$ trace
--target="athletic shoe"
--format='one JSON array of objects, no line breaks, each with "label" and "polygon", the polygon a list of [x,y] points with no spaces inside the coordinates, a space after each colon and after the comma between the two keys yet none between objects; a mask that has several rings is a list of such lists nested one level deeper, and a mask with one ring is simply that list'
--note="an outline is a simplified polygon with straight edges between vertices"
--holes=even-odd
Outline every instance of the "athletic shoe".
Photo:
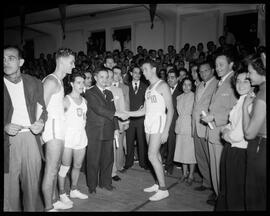
[{"label": "athletic shoe", "polygon": [[58,212],[58,210],[54,208],[51,209],[46,212]]},{"label": "athletic shoe", "polygon": [[62,194],[60,196],[60,201],[68,205],[73,205],[73,201],[69,199],[66,193]]},{"label": "athletic shoe", "polygon": [[156,184],[155,184],[152,186],[144,189],[144,192],[157,192],[159,188],[160,187]]},{"label": "athletic shoe", "polygon": [[54,209],[59,210],[59,209],[62,210],[69,209],[73,207],[73,205],[67,204],[62,202],[58,200],[57,202],[53,203],[53,205]]},{"label": "athletic shoe", "polygon": [[149,198],[150,201],[158,201],[168,197],[169,195],[169,194],[168,190],[158,190],[154,195]]},{"label": "athletic shoe", "polygon": [[76,190],[71,190],[70,193],[70,197],[72,198],[87,199],[88,197],[88,195],[81,193],[79,190],[75,189]]}]

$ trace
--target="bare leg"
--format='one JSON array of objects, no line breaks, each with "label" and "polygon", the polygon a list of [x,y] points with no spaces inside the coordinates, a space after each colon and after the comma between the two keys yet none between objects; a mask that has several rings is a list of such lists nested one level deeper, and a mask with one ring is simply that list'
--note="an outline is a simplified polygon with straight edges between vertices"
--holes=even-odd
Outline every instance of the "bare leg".
[{"label": "bare leg", "polygon": [[[64,148],[62,159],[62,163],[60,163],[64,166],[70,166],[72,161],[72,149],[70,148]],[[59,190],[60,194],[66,193],[65,192],[64,188],[65,184],[65,179],[67,178],[60,176],[58,173],[58,178]]]},{"label": "bare leg", "polygon": [[80,169],[82,165],[83,160],[85,155],[86,148],[82,148],[84,149],[73,150],[73,162],[72,175],[71,173],[72,179],[72,190],[76,189],[80,173]]},{"label": "bare leg", "polygon": [[190,170],[189,177],[190,179],[194,179],[194,174],[195,164],[189,164]]},{"label": "bare leg", "polygon": [[186,177],[188,176],[188,165],[186,164],[181,165],[183,166],[183,176]]},{"label": "bare leg", "polygon": [[161,140],[161,134],[151,134],[150,137],[149,143],[148,156],[151,163],[153,167],[159,183],[159,186],[163,188],[165,187],[165,179],[163,169],[160,152]]},{"label": "bare leg", "polygon": [[57,176],[57,171],[58,173],[59,166],[61,159],[64,146],[64,141],[55,139],[50,141],[45,144],[46,160],[44,176],[42,186],[43,196],[44,194],[45,208],[46,210],[53,208],[52,204],[53,188],[53,183]]}]

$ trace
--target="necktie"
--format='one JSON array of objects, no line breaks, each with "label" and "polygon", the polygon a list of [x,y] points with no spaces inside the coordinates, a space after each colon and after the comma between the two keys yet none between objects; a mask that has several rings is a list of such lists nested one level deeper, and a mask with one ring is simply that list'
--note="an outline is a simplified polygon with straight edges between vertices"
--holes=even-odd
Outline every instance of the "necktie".
[{"label": "necktie", "polygon": [[106,98],[106,93],[104,89],[102,92],[104,96],[105,100]]},{"label": "necktie", "polygon": [[135,88],[134,86],[135,94],[137,94],[138,88],[137,83],[135,83]]}]

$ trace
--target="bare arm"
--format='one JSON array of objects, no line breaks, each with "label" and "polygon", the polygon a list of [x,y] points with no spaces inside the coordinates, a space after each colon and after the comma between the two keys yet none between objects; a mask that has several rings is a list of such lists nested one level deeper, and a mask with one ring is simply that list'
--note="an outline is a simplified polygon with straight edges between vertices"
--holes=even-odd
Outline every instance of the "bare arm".
[{"label": "bare arm", "polygon": [[244,104],[243,105],[243,128],[246,140],[247,139],[252,139],[256,137],[262,125],[265,120],[266,116],[266,105],[265,101],[258,99],[254,105],[254,108],[252,116],[249,115],[248,111],[248,107],[250,103],[251,103],[253,99],[248,95],[245,100]]},{"label": "bare arm", "polygon": [[53,78],[51,77],[47,77],[43,84],[44,95],[44,99],[46,107],[48,106],[50,100],[52,95],[56,93],[58,89],[58,85],[57,81]]},{"label": "bare arm", "polygon": [[146,111],[145,106],[145,102],[143,106],[144,107],[142,107],[136,111],[128,111],[124,112],[126,113],[131,117],[137,117],[144,116]]},{"label": "bare arm", "polygon": [[169,130],[172,120],[174,112],[174,110],[172,100],[172,96],[169,87],[167,83],[163,82],[159,87],[159,91],[162,95],[164,99],[167,110],[167,113],[165,127],[161,137],[161,142],[164,143],[167,141],[168,137]]}]

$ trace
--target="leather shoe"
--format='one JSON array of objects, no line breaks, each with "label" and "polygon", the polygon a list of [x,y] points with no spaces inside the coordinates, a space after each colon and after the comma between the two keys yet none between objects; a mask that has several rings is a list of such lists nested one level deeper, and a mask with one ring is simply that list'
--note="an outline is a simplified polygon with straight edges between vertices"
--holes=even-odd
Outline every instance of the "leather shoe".
[{"label": "leather shoe", "polygon": [[90,194],[95,193],[96,193],[96,189],[90,189],[88,190]]},{"label": "leather shoe", "polygon": [[115,187],[111,185],[107,185],[109,186],[100,187],[105,189],[107,189],[105,190],[112,191],[114,188],[115,190]]},{"label": "leather shoe", "polygon": [[122,169],[118,171],[121,173],[126,173],[128,169],[129,168],[122,168]]},{"label": "leather shoe", "polygon": [[201,186],[195,187],[194,190],[196,191],[200,191],[211,190],[211,188],[206,187],[202,185]]},{"label": "leather shoe", "polygon": [[214,199],[209,199],[205,202],[207,202],[207,204],[214,206],[215,206],[216,202],[216,200]]},{"label": "leather shoe", "polygon": [[114,176],[111,178],[115,181],[120,181],[122,179],[117,175],[115,176]]}]

